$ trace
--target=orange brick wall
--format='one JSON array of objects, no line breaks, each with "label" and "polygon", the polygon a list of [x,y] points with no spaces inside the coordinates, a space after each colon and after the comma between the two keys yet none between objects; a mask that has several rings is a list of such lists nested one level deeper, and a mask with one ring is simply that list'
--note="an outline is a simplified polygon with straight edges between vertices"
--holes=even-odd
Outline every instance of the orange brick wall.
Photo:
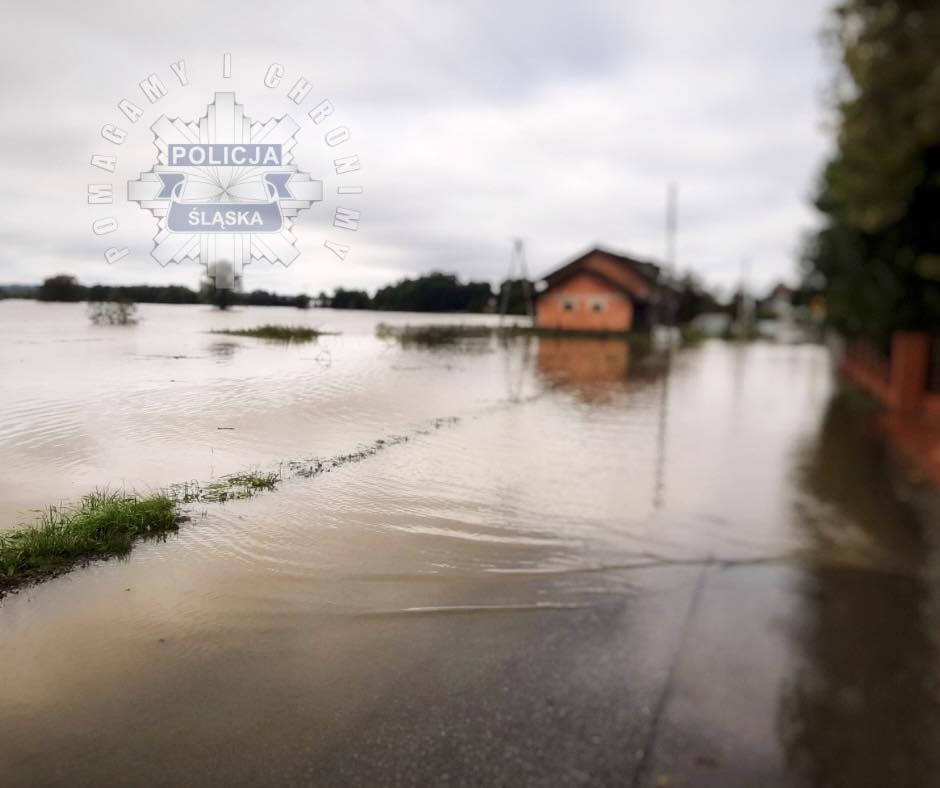
[{"label": "orange brick wall", "polygon": [[[567,330],[626,332],[631,328],[633,321],[633,305],[628,297],[588,274],[578,274],[558,286],[539,295],[536,305],[536,323],[539,328]],[[569,310],[565,309],[564,302],[571,302],[574,307]],[[598,310],[593,309],[595,302],[602,307]]]}]

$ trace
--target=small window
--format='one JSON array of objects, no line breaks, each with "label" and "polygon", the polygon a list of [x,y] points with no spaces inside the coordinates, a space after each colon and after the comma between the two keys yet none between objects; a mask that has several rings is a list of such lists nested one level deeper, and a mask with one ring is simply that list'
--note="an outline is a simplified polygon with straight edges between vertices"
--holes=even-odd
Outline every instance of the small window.
[{"label": "small window", "polygon": [[592,311],[599,312],[604,310],[605,304],[603,300],[596,299],[592,301],[591,306]]},{"label": "small window", "polygon": [[573,311],[575,307],[575,301],[572,299],[564,299],[562,303],[563,309],[566,311]]}]

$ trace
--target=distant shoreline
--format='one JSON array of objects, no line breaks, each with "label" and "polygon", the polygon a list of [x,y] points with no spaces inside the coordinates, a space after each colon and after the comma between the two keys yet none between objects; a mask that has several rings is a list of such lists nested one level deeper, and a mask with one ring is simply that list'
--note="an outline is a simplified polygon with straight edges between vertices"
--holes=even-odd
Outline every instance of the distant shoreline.
[{"label": "distant shoreline", "polygon": [[248,291],[217,289],[210,281],[203,282],[198,291],[183,285],[82,285],[74,275],[61,274],[45,279],[41,285],[8,284],[0,286],[0,300],[12,298],[52,302],[100,302],[115,301],[137,303],[188,304],[209,304],[223,309],[233,306],[288,306],[303,309],[311,307],[399,312],[485,314],[498,312],[498,301],[502,299],[508,314],[525,314],[532,283],[519,280],[506,280],[495,292],[489,282],[477,281],[462,282],[455,274],[432,272],[413,279],[407,278],[380,288],[372,295],[363,290],[334,289],[332,296],[322,291],[314,297],[307,294],[283,295],[260,289]]}]

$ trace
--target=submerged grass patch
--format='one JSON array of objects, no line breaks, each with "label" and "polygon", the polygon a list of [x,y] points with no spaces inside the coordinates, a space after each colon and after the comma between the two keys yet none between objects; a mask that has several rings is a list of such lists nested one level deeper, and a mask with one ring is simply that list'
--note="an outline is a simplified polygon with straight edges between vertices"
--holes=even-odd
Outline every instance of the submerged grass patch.
[{"label": "submerged grass patch", "polygon": [[209,333],[225,335],[257,338],[285,342],[295,341],[300,342],[311,341],[328,333],[304,326],[290,326],[270,324],[266,324],[257,327],[240,329],[222,329],[213,331]]},{"label": "submerged grass patch", "polygon": [[619,332],[597,331],[578,331],[513,324],[503,325],[432,324],[422,325],[393,325],[380,322],[375,329],[377,338],[396,340],[404,346],[430,347],[452,345],[464,340],[487,339],[510,340],[522,337],[534,337],[566,339],[601,339],[617,341],[629,340],[632,345],[650,344],[649,333],[644,331]]},{"label": "submerged grass patch", "polygon": [[383,339],[394,339],[405,345],[435,346],[453,344],[463,339],[488,338],[495,335],[499,329],[488,326],[476,326],[453,324],[409,325],[395,326],[381,322],[376,328],[376,336]]},{"label": "submerged grass patch", "polygon": [[177,530],[180,523],[189,519],[181,515],[181,506],[192,503],[221,503],[249,498],[261,493],[275,490],[285,478],[312,478],[349,464],[365,460],[383,450],[459,422],[458,416],[434,419],[403,434],[390,435],[361,446],[355,451],[326,458],[313,457],[282,462],[277,471],[252,470],[233,474],[206,482],[194,481],[173,485],[164,491],[147,496],[101,491],[83,497],[77,506],[50,507],[41,513],[36,523],[13,531],[0,532],[0,597],[18,587],[52,578],[93,559],[127,555],[137,539],[158,537]]},{"label": "submerged grass patch", "polygon": [[76,564],[92,558],[127,555],[137,539],[154,537],[177,530],[180,520],[177,502],[165,494],[141,496],[119,492],[97,491],[83,497],[75,507],[50,507],[42,512],[35,524],[8,532],[0,532],[0,592],[28,581],[55,575]]},{"label": "submerged grass patch", "polygon": [[216,503],[249,498],[259,493],[276,489],[282,477],[279,472],[250,471],[225,476],[218,479],[202,483],[194,481],[176,485],[170,488],[170,493],[174,500],[182,504],[203,502],[208,503]]}]

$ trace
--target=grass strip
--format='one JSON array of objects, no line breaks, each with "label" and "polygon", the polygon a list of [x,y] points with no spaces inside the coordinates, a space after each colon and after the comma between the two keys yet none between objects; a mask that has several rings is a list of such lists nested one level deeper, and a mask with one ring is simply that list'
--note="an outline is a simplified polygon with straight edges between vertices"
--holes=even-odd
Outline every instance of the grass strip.
[{"label": "grass strip", "polygon": [[164,493],[146,496],[101,490],[85,495],[75,507],[50,507],[43,511],[35,524],[7,532],[0,531],[0,593],[27,582],[45,579],[59,574],[90,559],[126,555],[139,538],[155,538],[178,529],[181,519],[177,501]]},{"label": "grass strip", "polygon": [[285,342],[309,342],[328,333],[304,326],[292,326],[268,324],[251,328],[237,329],[224,329],[214,330],[209,333],[216,334],[264,339]]},{"label": "grass strip", "polygon": [[249,498],[259,493],[274,490],[282,479],[280,472],[249,471],[226,476],[207,482],[187,482],[171,486],[169,492],[173,500],[181,504],[196,503],[216,503]]},{"label": "grass strip", "polygon": [[452,345],[464,340],[495,338],[501,340],[509,340],[524,337],[533,337],[567,339],[600,339],[616,341],[629,340],[632,345],[645,346],[650,342],[649,333],[643,331],[619,332],[597,331],[579,331],[518,325],[493,326],[456,324],[398,325],[379,323],[376,327],[376,336],[381,339],[396,340],[404,346],[419,346],[430,347]]},{"label": "grass strip", "polygon": [[327,458],[314,457],[281,463],[277,471],[254,470],[228,475],[206,482],[193,481],[172,485],[164,491],[146,496],[105,491],[97,491],[83,497],[76,506],[50,507],[41,512],[35,524],[10,531],[0,531],[0,598],[16,588],[50,579],[95,559],[128,555],[137,539],[161,537],[178,530],[179,524],[190,519],[182,514],[181,506],[193,503],[221,503],[249,498],[276,489],[285,478],[312,478],[349,464],[363,461],[383,450],[459,422],[458,416],[434,419],[404,434],[391,435],[364,445],[352,452]]},{"label": "grass strip", "polygon": [[395,326],[385,323],[379,323],[376,328],[376,336],[382,339],[394,339],[405,345],[437,346],[453,344],[463,339],[488,338],[496,335],[497,331],[502,330],[488,326],[473,326],[454,324],[409,325]]}]

